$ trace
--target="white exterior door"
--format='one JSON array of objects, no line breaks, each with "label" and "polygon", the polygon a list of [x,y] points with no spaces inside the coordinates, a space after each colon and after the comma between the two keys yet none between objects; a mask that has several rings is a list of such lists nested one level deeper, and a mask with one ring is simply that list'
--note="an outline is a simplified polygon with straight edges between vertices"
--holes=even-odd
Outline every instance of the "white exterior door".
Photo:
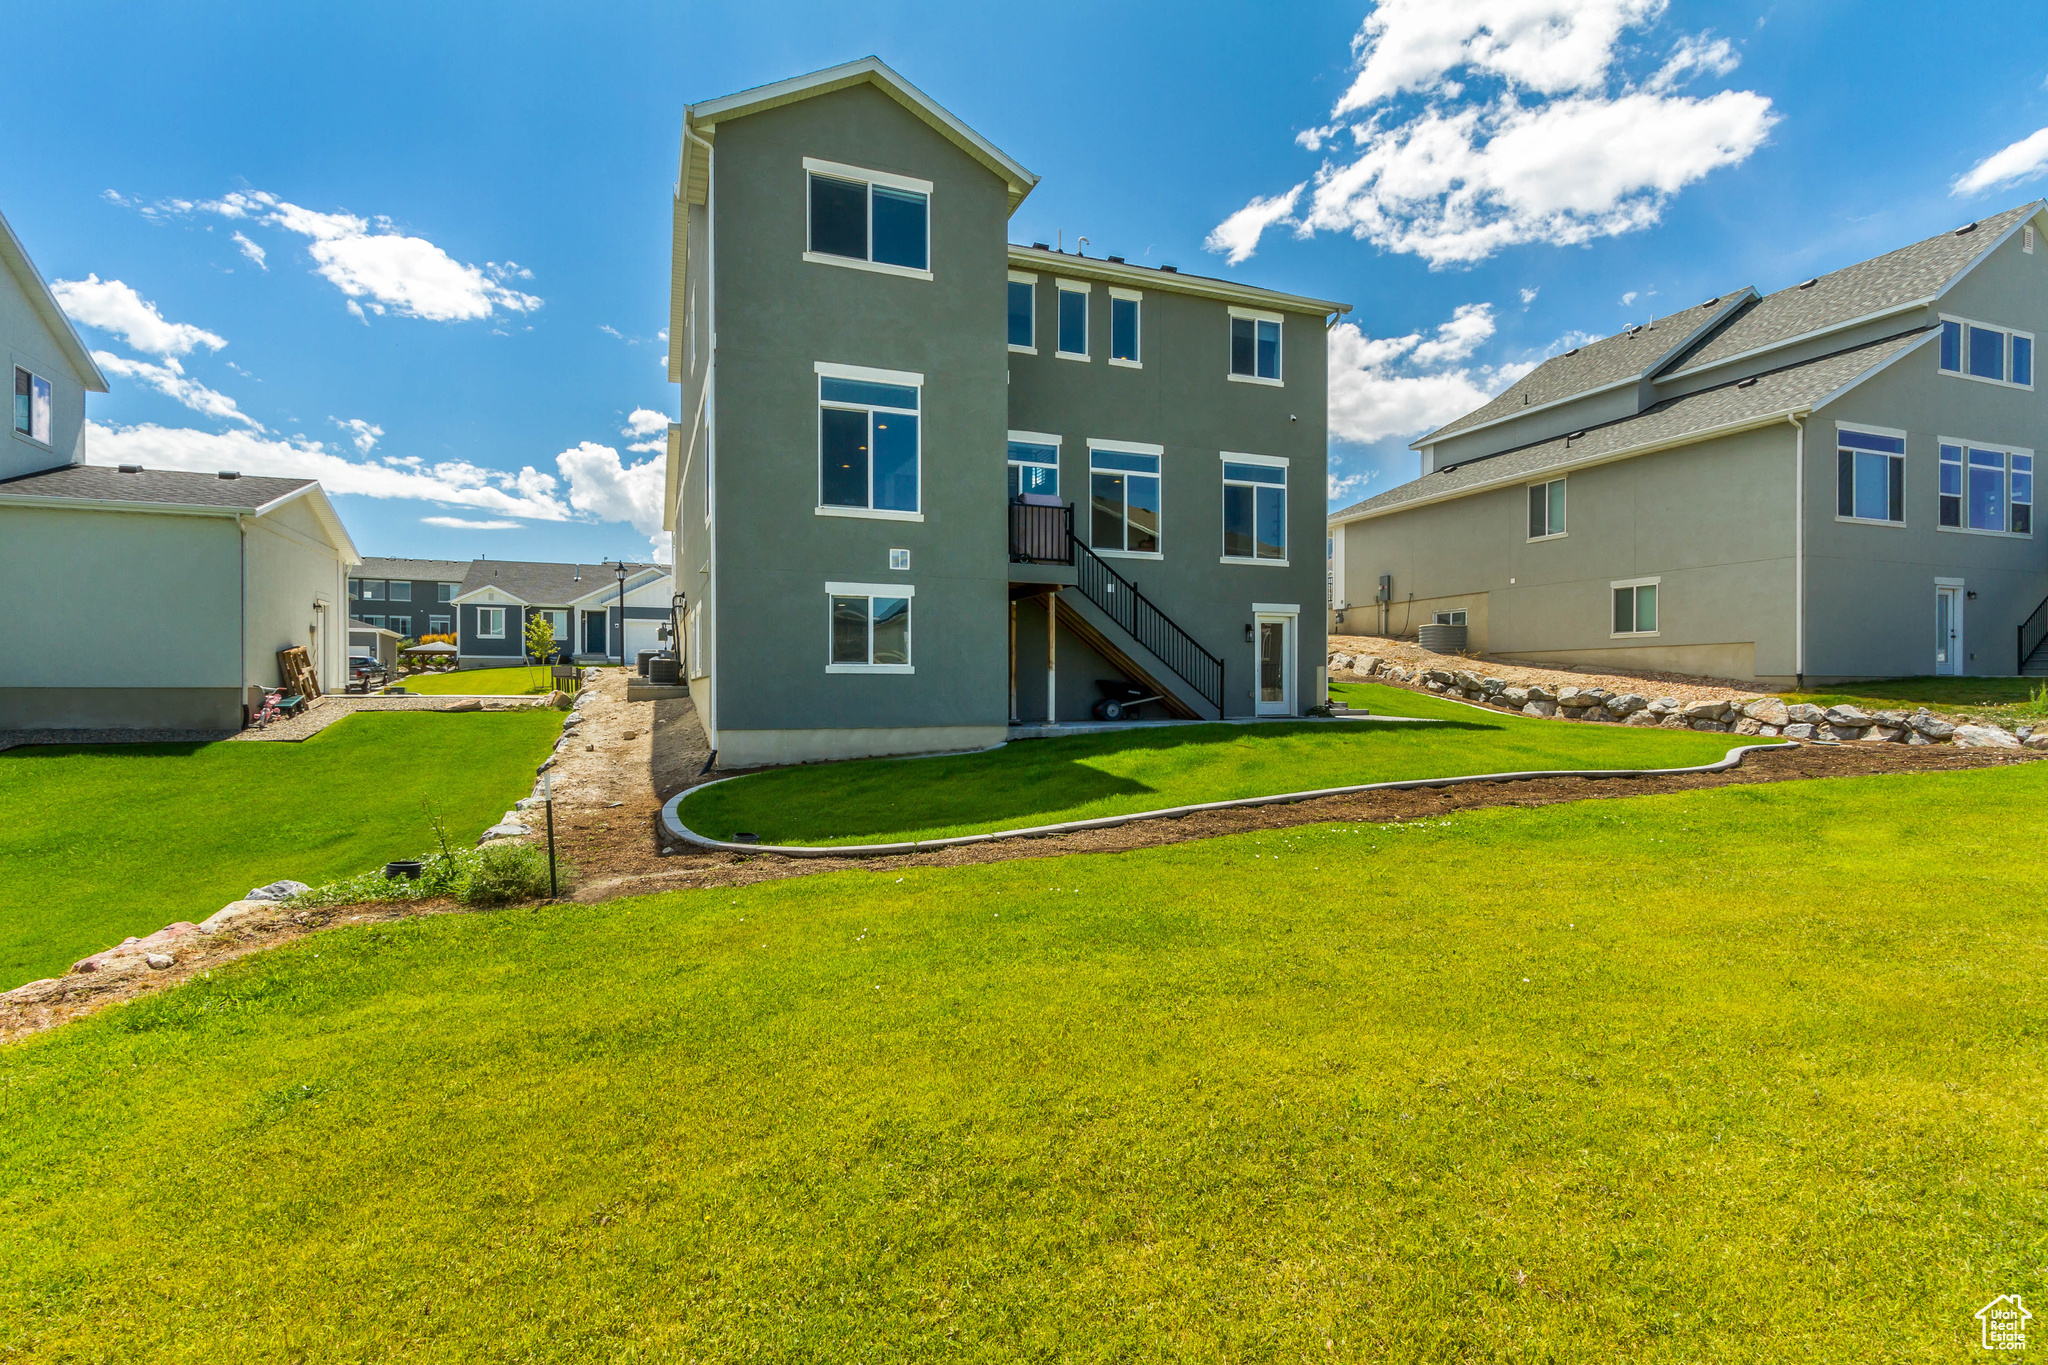
[{"label": "white exterior door", "polygon": [[1964,593],[1961,585],[1936,584],[1935,675],[1960,676],[1963,671],[1963,613]]},{"label": "white exterior door", "polygon": [[1255,686],[1256,710],[1259,715],[1296,715],[1296,670],[1294,640],[1297,614],[1262,613],[1255,614]]}]

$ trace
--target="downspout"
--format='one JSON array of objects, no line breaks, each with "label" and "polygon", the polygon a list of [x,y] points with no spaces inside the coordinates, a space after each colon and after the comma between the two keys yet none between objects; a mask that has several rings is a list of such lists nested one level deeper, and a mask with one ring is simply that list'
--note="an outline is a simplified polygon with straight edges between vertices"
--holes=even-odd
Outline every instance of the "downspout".
[{"label": "downspout", "polygon": [[239,580],[238,642],[240,690],[238,704],[245,710],[245,727],[248,722],[247,640],[247,594],[246,527],[243,514],[236,512],[235,518],[238,540]]},{"label": "downspout", "polygon": [[1805,691],[1806,653],[1804,534],[1804,428],[1802,418],[1795,414],[1787,417],[1795,429],[1795,526],[1794,546],[1795,568],[1795,686],[1798,691]]}]

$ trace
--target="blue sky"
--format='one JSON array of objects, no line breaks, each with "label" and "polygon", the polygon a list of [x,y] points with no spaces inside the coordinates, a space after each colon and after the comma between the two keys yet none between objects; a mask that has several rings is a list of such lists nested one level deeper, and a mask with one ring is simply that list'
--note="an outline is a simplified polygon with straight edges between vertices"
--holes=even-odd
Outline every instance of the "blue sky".
[{"label": "blue sky", "polygon": [[683,105],[874,52],[1044,178],[1012,222],[1012,241],[1089,238],[1091,250],[1353,303],[1332,376],[1333,506],[1415,475],[1408,439],[1472,405],[1556,348],[1748,283],[1768,291],[2038,195],[2048,183],[2048,29],[2023,3],[1971,3],[1935,23],[1922,5],[1400,0],[1384,5],[1064,4],[1029,6],[892,5],[58,5],[39,10],[30,50],[14,43],[0,99],[0,206],[107,362],[114,391],[90,400],[92,460],[320,475],[366,554],[554,559],[647,555],[658,515],[658,414],[675,411],[663,368],[670,193]]}]

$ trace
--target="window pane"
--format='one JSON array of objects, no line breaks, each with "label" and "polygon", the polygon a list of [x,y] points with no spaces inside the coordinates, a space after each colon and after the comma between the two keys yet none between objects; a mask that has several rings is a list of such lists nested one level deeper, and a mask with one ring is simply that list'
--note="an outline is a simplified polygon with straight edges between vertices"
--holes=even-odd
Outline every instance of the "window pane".
[{"label": "window pane", "polygon": [[[1990,452],[1972,450],[1968,478],[1968,526],[1972,529],[2002,531],[2006,529],[2004,510],[2004,474],[2002,457]],[[1986,456],[1997,461],[1996,467],[1987,467],[1981,460]]]},{"label": "window pane", "polygon": [[874,508],[916,512],[918,505],[918,418],[908,415],[877,412],[874,416]]},{"label": "window pane", "polygon": [[1008,286],[1008,344],[1026,346],[1033,346],[1033,284],[1012,281]]},{"label": "window pane", "polygon": [[454,596],[459,585],[450,583],[440,583],[438,587],[438,600],[445,603],[451,601]]},{"label": "window pane", "polygon": [[2016,534],[2031,534],[2031,506],[2016,504],[2011,509],[2012,529]]},{"label": "window pane", "polygon": [[1257,489],[1257,556],[1266,559],[1286,559],[1286,534],[1285,493],[1283,489],[1264,487]]},{"label": "window pane", "polygon": [[1035,443],[1015,442],[1008,442],[1007,447],[1007,458],[1013,461],[1036,464],[1053,465],[1057,464],[1057,447]]},{"label": "window pane", "polygon": [[1547,535],[1548,500],[1545,485],[1534,485],[1529,488],[1529,537],[1536,538]]},{"label": "window pane", "polygon": [[396,602],[411,602],[411,583],[407,581],[394,581],[389,584],[389,600]]},{"label": "window pane", "polygon": [[1969,373],[1974,376],[2002,380],[2005,376],[2004,364],[2005,336],[2003,332],[1973,326],[1968,329]]},{"label": "window pane", "polygon": [[1242,375],[1252,375],[1255,371],[1255,340],[1253,319],[1232,318],[1230,322],[1230,373]]},{"label": "window pane", "polygon": [[1940,525],[1947,527],[1961,527],[1961,497],[1954,495],[1943,495],[1939,498],[1940,510]]},{"label": "window pane", "polygon": [[1112,298],[1112,358],[1138,361],[1139,303],[1135,300]]},{"label": "window pane", "polygon": [[1280,324],[1260,320],[1257,324],[1257,375],[1263,378],[1280,379]]},{"label": "window pane", "polygon": [[1091,450],[1091,467],[1098,469],[1107,469],[1155,475],[1159,473],[1160,461],[1158,456],[1131,453]]},{"label": "window pane", "polygon": [[1074,354],[1087,354],[1087,294],[1072,290],[1059,290],[1059,324],[1058,351]]},{"label": "window pane", "polygon": [[865,260],[868,253],[868,193],[866,184],[813,174],[810,183],[810,249],[815,252]]},{"label": "window pane", "polygon": [[1013,463],[1008,466],[1009,484],[1009,493],[1012,498],[1025,494],[1057,496],[1057,468],[1052,466]]},{"label": "window pane", "polygon": [[19,368],[15,370],[15,394],[13,424],[15,430],[24,434],[30,431],[30,406],[29,397],[31,377],[25,370]]},{"label": "window pane", "polygon": [[909,619],[909,598],[873,598],[873,664],[908,664],[910,660]]},{"label": "window pane", "polygon": [[1551,534],[1562,534],[1566,531],[1565,508],[1566,480],[1557,480],[1549,484],[1549,518],[1548,529]]},{"label": "window pane", "polygon": [[1865,452],[1855,454],[1855,495],[1853,515],[1860,518],[1875,520],[1889,520],[1889,468],[1891,461],[1887,456]]},{"label": "window pane", "polygon": [[825,506],[868,507],[868,439],[869,415],[865,410],[821,409],[821,501]]},{"label": "window pane", "polygon": [[919,390],[914,386],[902,386],[883,383],[822,377],[820,384],[821,400],[828,402],[848,403],[917,410],[919,406]]},{"label": "window pane", "polygon": [[1855,453],[1846,449],[1838,451],[1838,486],[1837,515],[1847,517],[1855,515]]},{"label": "window pane", "polygon": [[1888,467],[1888,502],[1889,520],[1902,523],[1905,519],[1904,504],[1904,476],[1905,462],[1902,457],[1891,457],[1887,459]]},{"label": "window pane", "polygon": [[868,598],[859,596],[833,596],[831,600],[832,609],[831,640],[831,662],[862,664],[869,662],[867,648]]},{"label": "window pane", "polygon": [[2012,353],[2012,369],[2011,378],[2013,383],[2027,385],[2032,384],[2031,363],[2032,340],[2028,338],[2015,335],[2011,339]]},{"label": "window pane", "polygon": [[47,444],[51,442],[52,390],[49,381],[42,378],[31,376],[31,415],[30,434],[33,439]]},{"label": "window pane", "polygon": [[1655,632],[1658,628],[1657,596],[1659,591],[1656,585],[1644,585],[1635,589],[1635,603],[1636,631],[1641,632]]},{"label": "window pane", "polygon": [[1961,448],[1957,446],[1940,445],[1939,494],[1946,496],[1960,497],[1962,490]]},{"label": "window pane", "polygon": [[363,584],[362,599],[379,601],[384,600],[384,581],[370,581],[366,580]]},{"label": "window pane", "polygon": [[1277,466],[1251,465],[1226,462],[1223,467],[1224,477],[1229,480],[1284,485],[1286,480],[1286,468]]},{"label": "window pane", "polygon": [[1254,524],[1255,520],[1254,489],[1243,485],[1224,485],[1224,554],[1231,557],[1250,558],[1254,556]]},{"label": "window pane", "polygon": [[929,268],[927,234],[927,200],[925,194],[877,185],[873,187],[873,259],[878,262],[918,269]]},{"label": "window pane", "polygon": [[1947,371],[1961,372],[1961,323],[1943,321],[1940,345],[1940,368]]},{"label": "window pane", "polygon": [[1124,480],[1121,475],[1097,473],[1091,475],[1091,513],[1090,544],[1093,549],[1124,549]]},{"label": "window pane", "polygon": [[1613,590],[1613,631],[1618,634],[1633,632],[1634,612],[1634,598],[1633,589],[1619,588]]},{"label": "window pane", "polygon": [[1838,431],[1838,446],[1865,450],[1904,454],[1905,443],[1903,438],[1849,430]]},{"label": "window pane", "polygon": [[1129,476],[1125,479],[1129,524],[1127,548],[1134,551],[1158,552],[1160,548],[1160,482],[1156,477]]}]

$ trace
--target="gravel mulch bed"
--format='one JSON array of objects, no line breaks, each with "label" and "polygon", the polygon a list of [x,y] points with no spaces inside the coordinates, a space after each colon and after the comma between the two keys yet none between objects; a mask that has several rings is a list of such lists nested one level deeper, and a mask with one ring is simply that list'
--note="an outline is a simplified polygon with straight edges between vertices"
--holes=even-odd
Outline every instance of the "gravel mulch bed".
[{"label": "gravel mulch bed", "polygon": [[225,730],[114,729],[65,729],[61,730],[0,730],[0,750],[29,745],[94,745],[214,742],[235,737],[235,732]]},{"label": "gravel mulch bed", "polygon": [[1443,655],[1424,649],[1414,642],[1390,638],[1331,635],[1328,653],[1374,656],[1412,668],[1456,670],[1460,668],[1522,686],[1537,682],[1547,686],[1600,687],[1619,694],[1634,692],[1652,698],[1667,696],[1686,702],[1755,697],[1774,694],[1760,684],[1736,680],[1653,671],[1614,673],[1593,671],[1591,666],[1562,669],[1517,665],[1479,655]]},{"label": "gravel mulch bed", "polygon": [[251,728],[221,737],[232,740],[289,742],[302,741],[351,714],[360,711],[403,711],[440,709],[459,699],[439,696],[371,696],[330,694],[316,699],[299,715],[278,720],[262,728]]}]

